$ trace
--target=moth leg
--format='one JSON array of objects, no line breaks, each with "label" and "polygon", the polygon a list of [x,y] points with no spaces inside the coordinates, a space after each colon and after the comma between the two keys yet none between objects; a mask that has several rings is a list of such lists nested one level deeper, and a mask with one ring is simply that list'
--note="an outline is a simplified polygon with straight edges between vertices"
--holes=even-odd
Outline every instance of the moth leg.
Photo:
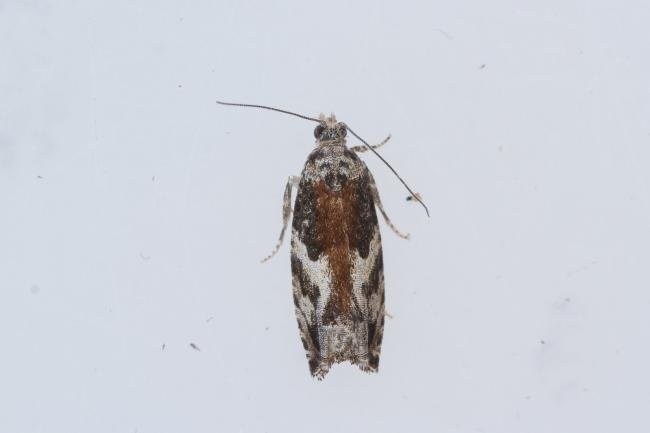
[{"label": "moth leg", "polygon": [[371,173],[368,170],[368,173],[370,180],[369,184],[375,205],[377,206],[385,221],[388,226],[392,229],[395,234],[404,239],[410,239],[410,234],[402,234],[393,224],[390,220],[386,213],[384,209],[381,201],[379,195],[377,187]]},{"label": "moth leg", "polygon": [[[358,146],[354,146],[349,149],[353,151],[355,152],[360,153],[367,151],[368,149],[365,145],[362,145]],[[376,145],[371,145],[372,148],[375,149],[380,147],[387,143],[391,138],[391,137],[390,133],[383,141]]]},{"label": "moth leg", "polygon": [[282,244],[286,229],[288,224],[289,218],[292,212],[291,203],[292,187],[298,185],[300,178],[297,176],[290,176],[287,182],[285,189],[283,200],[283,208],[282,212],[283,226],[280,234],[279,239],[272,253],[260,261],[263,263],[267,261],[273,257],[279,250]]}]

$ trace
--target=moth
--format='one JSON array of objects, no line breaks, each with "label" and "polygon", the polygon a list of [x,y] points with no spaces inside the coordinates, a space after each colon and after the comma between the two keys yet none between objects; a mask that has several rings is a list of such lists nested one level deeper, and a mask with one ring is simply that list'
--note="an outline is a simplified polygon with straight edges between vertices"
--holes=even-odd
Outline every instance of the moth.
[{"label": "moth", "polygon": [[[220,104],[267,109],[317,122],[314,132],[316,146],[308,156],[300,176],[290,176],[284,191],[282,214],[283,223],[278,242],[273,251],[263,262],[274,256],[281,246],[292,212],[291,231],[291,262],[293,298],[302,344],[305,350],[311,376],[322,380],[333,364],[348,361],[366,372],[377,372],[379,363],[385,317],[384,272],[381,239],[375,207],[379,210],[388,226],[400,237],[408,239],[409,235],[402,234],[391,222],[384,209],[373,176],[358,154],[370,149],[389,167],[417,201],[429,212],[418,194],[414,193],[375,149],[388,141],[390,136],[378,145],[371,146],[332,114],[327,117],[322,113],[318,119],[267,106],[216,101]],[[346,141],[348,131],[364,144],[348,148]],[[297,189],[295,202],[292,211],[291,202],[293,188]]]}]

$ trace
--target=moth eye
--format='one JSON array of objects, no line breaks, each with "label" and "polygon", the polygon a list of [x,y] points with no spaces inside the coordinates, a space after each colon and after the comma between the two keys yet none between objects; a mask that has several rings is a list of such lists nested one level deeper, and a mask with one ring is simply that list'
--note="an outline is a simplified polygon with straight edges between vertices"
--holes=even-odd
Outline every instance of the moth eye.
[{"label": "moth eye", "polygon": [[339,136],[342,138],[346,137],[347,133],[347,129],[344,125],[339,131]]},{"label": "moth eye", "polygon": [[315,138],[319,139],[324,130],[325,129],[324,126],[319,124],[314,130],[314,134]]}]

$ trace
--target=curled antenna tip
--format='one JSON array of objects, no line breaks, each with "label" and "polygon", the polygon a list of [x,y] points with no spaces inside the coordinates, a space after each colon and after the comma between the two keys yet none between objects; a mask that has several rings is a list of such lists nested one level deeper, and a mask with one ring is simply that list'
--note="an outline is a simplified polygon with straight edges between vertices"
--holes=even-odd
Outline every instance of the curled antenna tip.
[{"label": "curled antenna tip", "polygon": [[418,201],[423,207],[428,217],[430,217],[429,211],[427,207],[420,197],[420,195],[412,191],[410,187],[406,183],[396,171],[376,150],[357,134],[350,128],[346,124],[346,129],[353,135],[358,139],[382,161],[395,175],[408,191],[414,199]]}]

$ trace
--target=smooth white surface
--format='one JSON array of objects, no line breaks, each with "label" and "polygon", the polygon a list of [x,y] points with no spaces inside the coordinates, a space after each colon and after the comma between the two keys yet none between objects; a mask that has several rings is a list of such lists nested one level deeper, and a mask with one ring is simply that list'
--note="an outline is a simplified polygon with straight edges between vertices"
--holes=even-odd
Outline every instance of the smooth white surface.
[{"label": "smooth white surface", "polygon": [[[650,59],[650,10],[646,1],[432,2],[4,1],[0,6],[0,432],[36,432],[577,432],[650,431],[648,416],[650,309],[649,247],[650,243]],[[332,111],[372,143],[394,134],[382,153],[426,200],[433,216],[406,200],[402,186],[372,154],[363,156],[378,182],[385,206],[397,226],[413,235],[411,242],[398,239],[382,223],[388,310],[395,318],[387,322],[379,375],[367,375],[348,365],[336,366],[320,384],[310,379],[292,307],[288,245],[267,265],[258,261],[272,250],[280,229],[281,199],[287,176],[299,173],[313,142],[311,123],[275,113],[216,106],[217,99],[273,105],[311,115]]]}]

